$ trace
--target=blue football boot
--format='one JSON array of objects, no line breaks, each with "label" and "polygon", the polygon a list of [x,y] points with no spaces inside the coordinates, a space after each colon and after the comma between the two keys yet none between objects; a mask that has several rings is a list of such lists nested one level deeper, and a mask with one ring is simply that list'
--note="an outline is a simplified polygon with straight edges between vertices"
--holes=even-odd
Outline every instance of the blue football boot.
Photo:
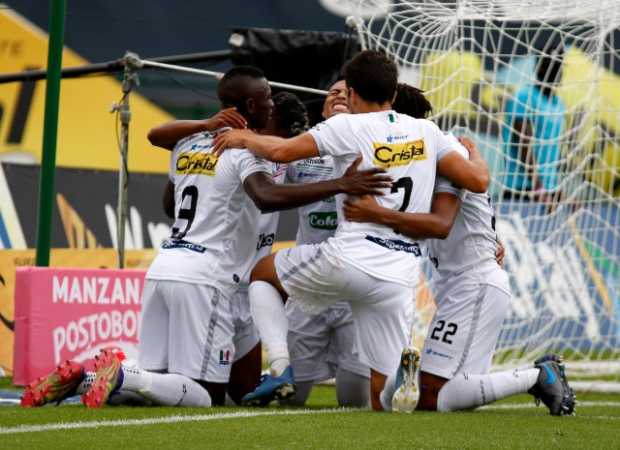
[{"label": "blue football boot", "polygon": [[296,389],[292,367],[289,365],[280,376],[273,376],[267,373],[261,377],[260,382],[256,389],[252,392],[247,394],[242,398],[241,403],[245,406],[266,406],[275,399],[286,400],[295,395]]},{"label": "blue football boot", "polygon": [[544,356],[536,360],[534,366],[540,370],[537,382],[528,392],[535,397],[537,405],[542,401],[549,409],[551,415],[561,416],[574,414],[576,402],[576,397],[574,391],[568,384],[565,372],[565,367],[560,357],[552,354]]}]

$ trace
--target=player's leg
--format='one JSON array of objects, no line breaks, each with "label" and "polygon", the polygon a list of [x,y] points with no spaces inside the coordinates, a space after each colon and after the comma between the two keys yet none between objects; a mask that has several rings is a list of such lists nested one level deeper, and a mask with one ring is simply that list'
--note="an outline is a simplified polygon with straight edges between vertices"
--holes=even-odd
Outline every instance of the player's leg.
[{"label": "player's leg", "polygon": [[246,290],[240,290],[233,296],[232,307],[233,320],[235,331],[233,342],[235,350],[235,358],[232,365],[227,391],[230,398],[235,404],[239,404],[244,395],[254,390],[260,380],[262,361],[262,350],[259,336],[251,317],[248,294]]},{"label": "player's leg", "polygon": [[343,368],[339,367],[336,374],[336,395],[339,406],[346,407],[367,408],[370,404],[370,380],[369,376],[363,376]]},{"label": "player's leg", "polygon": [[370,407],[370,369],[360,362],[354,348],[355,342],[355,329],[351,309],[348,303],[340,302],[328,309],[331,328],[331,333],[329,345],[328,360],[336,366],[336,394],[339,406],[348,407]]},{"label": "player's leg", "polygon": [[330,339],[330,328],[328,322],[329,309],[313,316],[305,313],[293,298],[287,302],[286,309],[289,328],[287,341],[291,359],[291,365],[295,374],[296,392],[292,398],[281,403],[299,406],[304,405],[308,398],[315,382],[325,380],[333,377],[335,373],[327,362]]},{"label": "player's leg", "polygon": [[346,275],[349,279],[347,285],[358,292],[349,292],[346,298],[350,298],[355,326],[356,342],[355,347],[361,362],[370,368],[370,397],[371,405],[374,410],[383,410],[381,403],[381,393],[384,388],[388,375],[395,373],[400,361],[400,350],[410,342],[410,335],[413,317],[413,290],[398,284],[376,279],[356,269],[348,267]]},{"label": "player's leg", "polygon": [[[565,378],[563,366],[555,359],[537,361],[536,366],[532,368],[489,373],[493,353],[510,300],[509,294],[493,286],[483,285],[477,291],[477,297],[472,296],[459,307],[458,303],[442,302],[434,319],[423,351],[421,380],[422,396],[417,409],[444,411],[471,409],[510,396],[527,392],[538,393],[549,407],[553,415],[573,411],[574,400]],[[549,383],[555,378],[555,383]]]},{"label": "player's leg", "polygon": [[287,293],[295,297],[302,307],[307,306],[309,312],[317,313],[339,300],[338,291],[331,284],[343,282],[336,274],[341,267],[333,267],[331,260],[324,257],[321,245],[304,245],[278,252],[259,261],[252,274],[249,292],[252,316],[268,358],[271,374],[264,378],[254,392],[245,396],[243,402],[253,405],[264,405],[276,397],[280,399],[293,397],[295,390],[293,370],[290,366],[290,359],[287,342],[288,330],[288,323],[283,301]]},{"label": "player's leg", "polygon": [[[83,396],[83,402],[90,407],[102,406],[113,391],[122,390],[135,392],[157,405],[174,406],[207,406],[224,403],[226,383],[229,375],[230,363],[234,357],[232,342],[233,327],[229,309],[230,303],[219,290],[212,287],[171,281],[159,281],[160,295],[169,310],[169,324],[156,332],[167,335],[167,347],[175,350],[168,353],[167,369],[169,373],[158,373],[131,367],[124,367],[108,354],[101,354],[97,366],[97,379],[90,390]],[[148,331],[149,324],[143,318],[142,326],[148,329],[141,335],[150,336],[155,330]],[[149,342],[142,340],[139,349],[148,352]],[[140,361],[149,362],[148,354],[139,356]],[[150,370],[162,370],[150,366]]]},{"label": "player's leg", "polygon": [[276,270],[274,261],[277,254],[262,258],[254,268],[251,275],[251,283],[249,289],[249,299],[252,318],[257,329],[262,343],[266,351],[272,376],[280,376],[290,364],[290,358],[286,341],[288,328],[284,303],[288,295],[280,283]]}]

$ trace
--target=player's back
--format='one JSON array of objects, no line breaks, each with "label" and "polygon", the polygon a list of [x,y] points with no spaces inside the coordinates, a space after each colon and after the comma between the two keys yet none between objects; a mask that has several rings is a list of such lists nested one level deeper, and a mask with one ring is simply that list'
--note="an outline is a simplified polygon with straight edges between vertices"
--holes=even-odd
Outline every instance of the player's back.
[{"label": "player's back", "polygon": [[[298,207],[298,228],[296,238],[297,245],[310,244],[316,244],[326,240],[334,235],[338,222],[335,197],[331,197],[321,201]],[[287,180],[292,183],[299,184],[311,183],[330,180],[334,178],[333,158],[329,156],[322,156],[298,161],[289,164],[287,171]]]},{"label": "player's back", "polygon": [[[503,289],[507,289],[507,278],[496,262],[495,255],[497,244],[497,238],[495,228],[495,215],[488,193],[474,193],[454,187],[449,180],[439,176],[436,182],[435,193],[442,192],[450,193],[459,197],[461,201],[460,208],[447,239],[432,239],[428,240],[429,255],[434,266],[438,277],[434,282],[441,284],[457,276],[467,276],[471,274],[477,274]],[[453,146],[463,157],[468,158],[468,151],[452,136],[447,137],[453,142]]]},{"label": "player's back", "polygon": [[175,186],[175,219],[169,239],[163,243],[159,253],[150,268],[147,277],[154,279],[169,279],[220,286],[237,283],[254,257],[258,232],[258,212],[243,188],[245,178],[255,172],[270,172],[269,166],[245,150],[227,152],[218,157],[211,153],[213,133],[199,133],[180,141],[172,152],[169,175]]},{"label": "player's back", "polygon": [[[413,213],[428,213],[430,209],[435,179],[437,161],[451,150],[449,143],[436,125],[429,121],[416,119],[393,111],[383,111],[370,113],[338,115],[318,125],[311,132],[322,156],[329,154],[334,156],[334,176],[339,177],[360,153],[363,158],[359,170],[377,167],[384,169],[395,180],[392,189],[385,190],[385,195],[376,198],[380,205],[388,208]],[[334,239],[330,240],[340,257],[370,274],[380,278],[410,285],[416,282],[419,258],[426,254],[424,241],[413,240],[385,226],[369,223],[357,223],[343,220],[342,207],[344,196],[337,196],[337,208],[340,221]]]}]

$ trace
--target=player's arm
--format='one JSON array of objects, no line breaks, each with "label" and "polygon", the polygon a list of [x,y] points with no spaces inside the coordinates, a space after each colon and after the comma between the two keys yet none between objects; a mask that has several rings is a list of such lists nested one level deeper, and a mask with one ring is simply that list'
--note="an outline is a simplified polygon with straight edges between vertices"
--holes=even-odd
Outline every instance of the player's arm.
[{"label": "player's arm", "polygon": [[464,159],[458,152],[454,151],[448,153],[440,159],[437,165],[438,174],[448,178],[454,185],[468,190],[475,193],[484,193],[488,189],[489,181],[489,173],[487,164],[475,144],[468,138],[460,137],[459,141],[466,147],[469,152],[469,160]]},{"label": "player's arm", "polygon": [[164,189],[163,197],[162,202],[163,200],[163,208],[165,213],[169,218],[174,219],[175,217],[174,188],[174,184],[168,180]]},{"label": "player's arm", "polygon": [[291,138],[286,139],[274,136],[260,135],[248,130],[231,130],[218,134],[214,141],[214,152],[219,155],[227,149],[234,148],[246,148],[256,155],[273,162],[286,163],[303,159],[319,156],[319,151],[314,139],[308,132]]},{"label": "player's arm", "polygon": [[178,141],[186,137],[200,132],[211,131],[215,131],[223,127],[242,128],[246,127],[247,123],[243,117],[237,112],[235,108],[228,108],[222,110],[212,117],[202,120],[179,120],[170,122],[154,128],[150,130],[147,136],[152,145],[170,150],[172,150]]},{"label": "player's arm", "polygon": [[361,171],[356,170],[362,159],[360,157],[354,161],[341,178],[308,184],[275,184],[269,174],[262,172],[257,172],[247,176],[243,184],[246,192],[262,212],[270,212],[293,208],[316,202],[343,193],[351,195],[382,195],[381,189],[388,188],[392,185],[391,178],[384,174],[383,170],[377,168]]},{"label": "player's arm", "polygon": [[344,203],[344,215],[347,220],[355,222],[373,222],[391,228],[409,237],[416,239],[434,238],[445,239],[449,234],[460,207],[460,200],[455,194],[440,192],[434,195],[430,213],[408,213],[390,209],[379,205],[373,197],[367,196],[356,199],[347,199]]}]

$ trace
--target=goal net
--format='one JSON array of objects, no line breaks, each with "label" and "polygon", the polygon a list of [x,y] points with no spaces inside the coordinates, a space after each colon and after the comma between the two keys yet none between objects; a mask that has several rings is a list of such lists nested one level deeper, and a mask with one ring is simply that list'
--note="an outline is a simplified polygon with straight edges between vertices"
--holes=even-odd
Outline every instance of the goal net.
[{"label": "goal net", "polygon": [[[513,366],[525,364],[550,350],[564,355],[571,375],[587,383],[585,387],[611,387],[620,379],[620,138],[620,9],[616,1],[528,0],[421,0],[417,1],[382,1],[382,15],[353,20],[363,47],[384,50],[400,65],[401,80],[425,90],[434,107],[433,118],[443,129],[473,137],[484,154],[493,176],[490,191],[498,217],[497,230],[506,247],[505,266],[510,275],[513,300],[500,336],[494,364]],[[418,296],[417,337],[424,338],[434,307],[426,282]],[[379,2],[358,0],[361,10],[367,4]],[[587,380],[598,380],[596,386]]]}]

